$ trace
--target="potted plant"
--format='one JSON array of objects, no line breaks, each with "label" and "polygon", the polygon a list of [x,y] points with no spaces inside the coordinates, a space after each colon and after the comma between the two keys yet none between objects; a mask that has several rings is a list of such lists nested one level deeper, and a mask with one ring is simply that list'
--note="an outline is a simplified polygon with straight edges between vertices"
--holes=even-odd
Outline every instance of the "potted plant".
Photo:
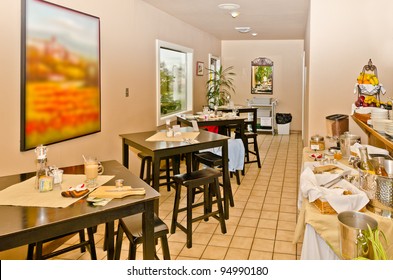
[{"label": "potted plant", "polygon": [[207,90],[207,102],[210,107],[219,106],[227,104],[231,98],[232,93],[234,93],[233,77],[236,73],[232,72],[233,66],[224,69],[221,65],[218,69],[208,69],[209,73],[209,79],[206,84]]}]

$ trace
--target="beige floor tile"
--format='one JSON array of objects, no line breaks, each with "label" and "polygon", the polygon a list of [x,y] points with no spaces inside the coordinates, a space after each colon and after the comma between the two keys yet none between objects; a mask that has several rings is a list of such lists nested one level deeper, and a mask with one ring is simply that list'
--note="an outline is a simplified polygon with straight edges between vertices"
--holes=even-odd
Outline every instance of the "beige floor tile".
[{"label": "beige floor tile", "polygon": [[249,260],[272,260],[272,257],[273,253],[271,252],[257,251],[251,250],[249,258]]},{"label": "beige floor tile", "polygon": [[296,244],[294,244],[290,241],[282,241],[276,240],[275,243],[274,248],[274,252],[276,253],[291,254],[296,255]]},{"label": "beige floor tile", "polygon": [[261,219],[276,220],[278,220],[279,212],[269,211],[267,211],[263,210],[261,214]]},{"label": "beige floor tile", "polygon": [[276,220],[260,219],[259,218],[258,227],[259,228],[263,228],[276,229],[277,225],[277,221]]},{"label": "beige floor tile", "polygon": [[211,239],[208,245],[211,246],[229,247],[230,243],[232,239],[233,235],[222,235],[214,234]]},{"label": "beige floor tile", "polygon": [[219,260],[223,260],[228,250],[228,247],[219,247],[210,245],[210,246],[207,247],[202,256],[202,259]]},{"label": "beige floor tile", "polygon": [[249,256],[250,250],[244,249],[233,248],[229,248],[225,257],[225,260],[247,260]]},{"label": "beige floor tile", "polygon": [[278,230],[277,231],[276,236],[276,240],[285,241],[292,241],[294,237],[294,231]]},{"label": "beige floor tile", "polygon": [[256,231],[256,227],[250,227],[238,226],[234,234],[234,236],[239,237],[254,237]]},{"label": "beige floor tile", "polygon": [[278,253],[274,253],[273,256],[273,260],[297,260],[296,255],[284,254]]},{"label": "beige floor tile", "polygon": [[252,246],[252,250],[260,251],[273,252],[274,248],[274,245],[275,241],[270,239],[263,239],[255,238]]},{"label": "beige floor tile", "polygon": [[259,219],[258,218],[254,218],[242,217],[240,220],[238,225],[240,226],[253,227],[257,227]]},{"label": "beige floor tile", "polygon": [[257,228],[256,230],[255,237],[256,238],[268,239],[273,240],[276,238],[276,229],[261,228]]},{"label": "beige floor tile", "polygon": [[248,237],[234,236],[230,244],[230,248],[246,249],[250,249],[252,245],[253,241],[253,238]]},{"label": "beige floor tile", "polygon": [[186,257],[197,258],[201,258],[201,257],[203,253],[206,248],[206,245],[194,244],[193,243],[191,248],[184,247],[180,253],[179,256]]}]

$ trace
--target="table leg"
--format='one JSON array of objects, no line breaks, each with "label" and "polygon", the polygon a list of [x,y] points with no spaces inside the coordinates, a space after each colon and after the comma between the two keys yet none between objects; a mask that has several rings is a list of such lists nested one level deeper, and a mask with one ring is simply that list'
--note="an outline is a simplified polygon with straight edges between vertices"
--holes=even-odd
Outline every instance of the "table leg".
[{"label": "table leg", "polygon": [[142,233],[144,238],[143,239],[143,259],[146,260],[154,260],[155,256],[155,251],[154,228],[154,202],[150,201],[149,201],[145,203],[145,211],[142,216]]},{"label": "table leg", "polygon": [[129,168],[129,146],[125,143],[125,139],[123,137],[122,154],[123,159],[122,157],[123,165],[127,168]]},{"label": "table leg", "polygon": [[222,168],[223,176],[224,196],[224,209],[225,219],[229,219],[229,204],[231,204],[231,206],[234,206],[233,198],[232,193],[230,182],[230,179],[228,165],[228,142],[226,139],[223,143],[222,148],[222,158],[223,164]]},{"label": "table leg", "polygon": [[106,223],[106,244],[105,244],[107,251],[107,259],[109,260],[113,260],[114,258],[114,221],[111,221]]},{"label": "table leg", "polygon": [[[160,166],[161,158],[156,156],[154,156],[153,161],[153,181],[152,186],[157,192],[161,191],[159,190],[160,180]],[[158,217],[159,215],[159,203],[157,199],[154,203],[154,213],[156,213]]]}]

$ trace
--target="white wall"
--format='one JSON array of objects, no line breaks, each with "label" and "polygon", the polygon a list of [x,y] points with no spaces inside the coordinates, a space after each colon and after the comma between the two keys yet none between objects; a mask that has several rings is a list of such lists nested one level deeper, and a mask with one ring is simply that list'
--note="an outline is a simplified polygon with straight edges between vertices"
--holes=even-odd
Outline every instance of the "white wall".
[{"label": "white wall", "polygon": [[[101,160],[115,159],[121,162],[121,139],[118,134],[155,129],[155,68],[156,62],[155,53],[155,40],[158,39],[193,48],[195,61],[203,61],[207,65],[209,52],[220,56],[220,41],[214,37],[182,22],[166,14],[139,0],[118,0],[114,1],[98,0],[57,0],[51,2],[99,17],[101,25],[101,60],[102,132],[56,144],[50,145],[48,153],[49,165],[64,166],[82,163],[82,154],[95,154]],[[0,95],[2,102],[0,102],[0,148],[1,157],[0,168],[0,176],[35,170],[35,155],[33,151],[20,152],[20,61],[21,1],[9,0],[1,0],[0,5],[0,80],[1,88]],[[195,78],[193,91],[200,94],[194,98],[198,109],[204,102],[204,91],[207,78],[204,76]],[[138,172],[139,166],[136,162],[132,168],[133,172]],[[130,97],[124,97],[127,86],[130,90]]]},{"label": "white wall", "polygon": [[[332,0],[328,1],[320,0],[311,0],[309,32],[309,90],[308,94],[309,102],[308,118],[309,126],[307,130],[308,137],[315,134],[326,135],[326,116],[337,113],[350,115],[351,105],[357,97],[353,92],[357,77],[370,58],[377,67],[380,80],[388,92],[382,99],[386,100],[387,96],[393,97],[393,1],[389,0],[368,1],[364,0]],[[350,117],[350,131],[361,136],[363,144],[367,142],[367,137]]]},{"label": "white wall", "polygon": [[[222,63],[223,67],[234,66],[234,71],[236,75],[234,78],[236,86],[236,93],[232,98],[235,104],[246,104],[246,100],[255,97],[260,97],[264,96],[271,97],[278,99],[277,112],[292,114],[291,130],[301,130],[301,111],[302,105],[301,101],[302,79],[302,72],[303,70],[302,63],[304,44],[303,40],[266,40],[262,41],[248,40],[242,41],[222,41]],[[273,95],[269,95],[251,94],[251,61],[259,57],[266,57],[274,61],[273,86]]]}]

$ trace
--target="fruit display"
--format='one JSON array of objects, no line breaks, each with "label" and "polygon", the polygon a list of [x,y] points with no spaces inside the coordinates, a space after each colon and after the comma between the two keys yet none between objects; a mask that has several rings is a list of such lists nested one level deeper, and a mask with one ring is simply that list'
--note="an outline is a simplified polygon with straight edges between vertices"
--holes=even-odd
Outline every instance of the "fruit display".
[{"label": "fruit display", "polygon": [[357,93],[358,97],[354,104],[357,107],[380,107],[391,110],[392,108],[392,102],[390,101],[384,102],[380,100],[380,93],[385,94],[385,90],[380,83],[377,73],[377,66],[373,65],[371,59],[367,62],[369,63],[363,67],[362,72],[357,76],[356,81],[357,81],[355,93]]},{"label": "fruit display", "polygon": [[379,81],[377,76],[375,74],[371,73],[372,74],[368,73],[361,72],[357,78],[358,85],[359,84],[370,84],[374,86],[377,85],[379,85]]}]

